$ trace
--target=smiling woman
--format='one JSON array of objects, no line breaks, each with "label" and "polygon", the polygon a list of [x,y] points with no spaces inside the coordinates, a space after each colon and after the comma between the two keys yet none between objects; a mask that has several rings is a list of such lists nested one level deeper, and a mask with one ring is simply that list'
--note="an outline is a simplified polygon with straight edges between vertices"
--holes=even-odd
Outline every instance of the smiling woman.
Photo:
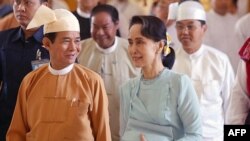
[{"label": "smiling woman", "polygon": [[131,21],[129,31],[129,53],[135,66],[142,68],[142,75],[130,80],[121,87],[120,95],[121,99],[120,111],[121,136],[122,134],[121,141],[167,141],[174,140],[197,141],[201,140],[201,120],[198,100],[194,89],[190,82],[189,78],[187,76],[175,73],[164,67],[162,61],[162,56],[167,49],[164,50],[166,43],[166,29],[164,23],[159,19],[153,16],[134,16]]}]

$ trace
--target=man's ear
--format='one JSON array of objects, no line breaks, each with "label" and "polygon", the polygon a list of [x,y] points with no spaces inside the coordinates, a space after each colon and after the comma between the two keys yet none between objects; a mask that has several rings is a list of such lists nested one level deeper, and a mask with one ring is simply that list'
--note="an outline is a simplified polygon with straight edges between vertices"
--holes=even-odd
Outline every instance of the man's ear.
[{"label": "man's ear", "polygon": [[118,30],[120,25],[119,20],[118,20],[114,23],[115,25],[117,30]]},{"label": "man's ear", "polygon": [[202,25],[203,29],[204,34],[207,30],[207,25],[205,24],[206,25]]},{"label": "man's ear", "polygon": [[51,43],[51,41],[46,37],[44,37],[42,41],[43,45],[43,47],[47,49],[48,50],[49,50]]}]

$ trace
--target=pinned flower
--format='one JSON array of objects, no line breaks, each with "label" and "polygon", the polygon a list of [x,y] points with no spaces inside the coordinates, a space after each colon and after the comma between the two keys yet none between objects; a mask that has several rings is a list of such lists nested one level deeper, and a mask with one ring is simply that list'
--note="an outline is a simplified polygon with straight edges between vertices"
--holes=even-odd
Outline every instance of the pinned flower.
[{"label": "pinned flower", "polygon": [[169,48],[172,41],[171,42],[171,37],[166,31],[166,38],[167,42],[165,46],[164,47],[163,52],[164,50],[164,56],[166,56],[171,52],[170,48]]}]

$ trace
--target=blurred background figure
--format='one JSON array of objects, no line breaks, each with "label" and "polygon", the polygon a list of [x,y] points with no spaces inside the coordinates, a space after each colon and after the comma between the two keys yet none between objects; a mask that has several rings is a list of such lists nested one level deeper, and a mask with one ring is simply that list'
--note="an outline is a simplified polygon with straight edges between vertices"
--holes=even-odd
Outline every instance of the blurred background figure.
[{"label": "blurred background figure", "polygon": [[228,8],[228,12],[233,15],[237,15],[238,13],[238,0],[229,0],[229,4],[228,2],[229,5]]},{"label": "blurred background figure", "polygon": [[125,38],[129,37],[128,36],[129,21],[130,21],[132,17],[132,16],[137,15],[145,15],[146,13],[143,8],[134,1],[128,0],[114,0],[109,2],[109,4],[110,4],[117,8],[119,13],[120,19],[120,33],[121,37]]},{"label": "blurred background figure", "polygon": [[238,43],[237,47],[241,47],[244,43],[250,36],[250,27],[249,29],[250,23],[250,13],[249,13],[245,15],[240,18],[237,22],[235,26],[235,30],[238,42],[237,40],[237,44]]},{"label": "blurred background figure", "polygon": [[67,4],[70,10],[71,11],[75,11],[77,8],[77,0],[64,0]]},{"label": "blurred background figure", "polygon": [[230,101],[229,108],[230,109],[227,113],[227,124],[243,125],[245,124],[250,125],[250,76],[250,56],[249,52],[250,48],[250,39],[249,37],[241,48],[239,52],[239,54],[241,58],[238,68],[234,85],[232,89],[232,93]]},{"label": "blurred background figure", "polygon": [[13,11],[13,0],[8,0],[10,1],[4,0],[0,0],[0,31],[6,30],[12,28],[19,26],[19,24],[15,18]]},{"label": "blurred background figure", "polygon": [[207,31],[204,38],[204,43],[217,49],[227,54],[234,69],[234,72],[236,72],[238,64],[238,63],[240,59],[237,53],[239,49],[237,38],[234,27],[238,19],[238,15],[233,15],[229,13],[229,10],[230,0],[211,0],[211,4],[212,8],[208,13],[207,11],[207,22],[206,20],[207,26]]},{"label": "blurred background figure", "polygon": [[169,13],[173,13],[176,9],[178,5],[179,0],[160,0],[158,1],[153,14],[154,15],[162,20],[165,24],[166,25],[168,34],[171,36],[172,42],[170,46],[176,50],[179,47],[181,47],[181,45],[177,37],[175,26],[175,19],[171,19],[168,17],[173,16]]},{"label": "blurred background figure", "polygon": [[246,14],[250,12],[250,0],[238,0],[237,5],[238,9],[236,10],[238,10],[238,14],[240,17],[245,15]]},{"label": "blurred background figure", "polygon": [[91,36],[90,31],[90,15],[92,10],[96,5],[97,7],[98,1],[99,0],[77,0],[77,7],[76,11],[73,12],[73,13],[77,18],[79,22],[80,26],[80,32],[81,40],[88,38],[92,37]]},{"label": "blurred background figure", "polygon": [[66,0],[49,0],[49,4],[52,9],[59,9],[60,8],[69,10],[69,6],[68,5],[65,1]]},{"label": "blurred background figure", "polygon": [[0,18],[2,18],[7,15],[13,11],[12,7],[11,3],[12,5],[13,0],[8,1],[6,0],[0,0]]},{"label": "blurred background figure", "polygon": [[200,1],[203,6],[205,10],[205,11],[209,11],[211,8],[210,0],[200,0]]},{"label": "blurred background figure", "polygon": [[[245,6],[244,4],[245,8],[247,4],[248,9],[247,10],[248,12],[239,18],[235,25],[235,30],[238,42],[237,47],[241,47],[250,36],[250,27],[249,29],[250,21],[250,0],[239,0],[238,3],[239,4],[239,1],[246,4]],[[239,9],[239,8],[241,5],[238,5],[238,11]],[[239,14],[241,14],[239,10],[238,13]]]}]

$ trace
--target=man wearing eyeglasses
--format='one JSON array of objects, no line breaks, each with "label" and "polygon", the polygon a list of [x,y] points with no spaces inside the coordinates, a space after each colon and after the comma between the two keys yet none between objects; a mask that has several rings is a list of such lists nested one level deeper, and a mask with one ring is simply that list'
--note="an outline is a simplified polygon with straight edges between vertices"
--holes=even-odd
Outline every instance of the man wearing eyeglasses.
[{"label": "man wearing eyeglasses", "polygon": [[194,86],[200,102],[200,107],[203,121],[202,122],[202,131],[203,141],[223,141],[223,128],[225,121],[225,114],[228,109],[228,105],[230,96],[230,89],[232,85],[234,78],[234,74],[233,69],[230,63],[229,59],[226,54],[209,46],[203,44],[202,41],[207,28],[206,23],[206,15],[203,6],[199,2],[195,1],[183,1],[179,6],[177,12],[177,19],[176,26],[177,34],[178,38],[182,45],[182,48],[179,48],[176,52],[176,60],[172,70],[186,74],[190,77]]}]

